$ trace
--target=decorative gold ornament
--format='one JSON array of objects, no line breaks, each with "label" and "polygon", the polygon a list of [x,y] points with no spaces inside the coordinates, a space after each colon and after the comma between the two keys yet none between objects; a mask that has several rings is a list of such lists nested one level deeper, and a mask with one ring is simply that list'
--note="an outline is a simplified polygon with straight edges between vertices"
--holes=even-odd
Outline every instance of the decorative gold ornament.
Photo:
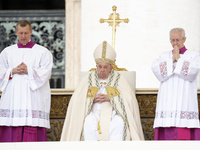
[{"label": "decorative gold ornament", "polygon": [[101,134],[102,133],[100,127],[100,121],[98,121],[97,129],[99,134]]},{"label": "decorative gold ornament", "polygon": [[97,69],[98,68],[93,68],[88,71],[96,71]]},{"label": "decorative gold ornament", "polygon": [[100,82],[101,86],[102,84],[106,85],[108,83],[104,82]]},{"label": "decorative gold ornament", "polygon": [[98,88],[96,87],[90,87],[88,90],[87,94],[87,98],[94,98],[97,92],[98,92]]},{"label": "decorative gold ornament", "polygon": [[[127,71],[127,69],[124,68],[118,68],[114,61],[114,64],[112,66],[115,71]],[[116,61],[116,60],[115,60]]]},{"label": "decorative gold ornament", "polygon": [[116,88],[109,86],[108,88],[107,86],[107,91],[109,98],[110,98],[120,95],[120,93]]}]

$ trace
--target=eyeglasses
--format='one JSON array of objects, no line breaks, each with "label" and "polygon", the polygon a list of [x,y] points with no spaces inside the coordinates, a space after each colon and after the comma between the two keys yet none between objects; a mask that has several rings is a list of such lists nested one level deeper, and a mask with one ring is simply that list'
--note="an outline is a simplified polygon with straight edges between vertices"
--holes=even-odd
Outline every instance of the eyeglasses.
[{"label": "eyeglasses", "polygon": [[180,39],[170,39],[170,43],[178,42],[176,43],[178,43],[184,39],[184,38]]}]

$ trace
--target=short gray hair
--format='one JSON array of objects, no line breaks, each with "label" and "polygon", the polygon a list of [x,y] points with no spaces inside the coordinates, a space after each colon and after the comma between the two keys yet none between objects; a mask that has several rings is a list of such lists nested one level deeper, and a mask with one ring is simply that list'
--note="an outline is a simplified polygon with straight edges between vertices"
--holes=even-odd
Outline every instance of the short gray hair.
[{"label": "short gray hair", "polygon": [[181,32],[182,34],[182,38],[185,38],[185,30],[182,28],[174,28],[170,30],[170,35],[171,37],[171,33],[174,32]]}]

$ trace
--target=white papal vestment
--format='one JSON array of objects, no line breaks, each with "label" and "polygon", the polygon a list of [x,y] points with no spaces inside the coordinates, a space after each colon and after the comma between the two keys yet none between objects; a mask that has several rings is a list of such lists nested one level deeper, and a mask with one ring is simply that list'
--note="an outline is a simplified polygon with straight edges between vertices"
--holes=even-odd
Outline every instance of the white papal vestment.
[{"label": "white papal vestment", "polygon": [[[85,142],[86,141],[98,141],[98,137],[99,131],[97,130],[98,122],[100,119],[101,109],[102,103],[94,103],[93,106],[92,110],[88,116],[86,118],[84,124],[83,134]],[[112,111],[110,123],[109,132],[109,136],[108,140],[111,141],[122,141],[123,139],[123,134],[124,124],[123,120],[120,115],[119,116],[113,108]],[[102,83],[99,90],[98,90],[97,94],[101,93],[102,94],[107,94],[105,86],[104,82],[105,83],[107,83],[107,79],[103,80],[104,79],[100,79],[100,83]]]},{"label": "white papal vestment", "polygon": [[[52,58],[52,54],[45,48],[41,46],[36,44],[31,48],[18,48],[17,44],[6,48],[1,52],[0,59],[0,90],[2,91],[2,95],[0,101],[0,126],[34,126],[50,128],[49,116],[50,110],[51,93],[50,92],[49,79],[50,79],[53,62]],[[24,75],[14,74],[10,81],[9,78],[12,68],[14,68],[23,62],[27,65],[28,73]]]},{"label": "white papal vestment", "polygon": [[[103,87],[99,78],[98,79],[97,71],[93,71],[86,77],[82,80],[72,96],[68,108],[63,128],[61,137],[61,141],[69,141],[92,140],[106,141],[109,140],[144,140],[144,137],[141,124],[138,104],[136,99],[135,94],[128,83],[121,74],[116,71],[112,70],[109,76],[105,87]],[[106,88],[111,102],[106,102],[99,104],[93,102],[95,95],[102,90],[103,94]],[[100,129],[101,133],[98,133],[97,123],[100,117]],[[118,129],[117,133],[112,129]]]}]

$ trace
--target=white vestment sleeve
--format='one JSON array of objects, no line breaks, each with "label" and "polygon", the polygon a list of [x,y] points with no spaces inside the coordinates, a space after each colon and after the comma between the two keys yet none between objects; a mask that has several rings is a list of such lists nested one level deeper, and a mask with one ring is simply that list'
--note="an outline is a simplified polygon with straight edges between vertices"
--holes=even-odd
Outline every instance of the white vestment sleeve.
[{"label": "white vestment sleeve", "polygon": [[46,51],[45,51],[42,55],[40,59],[40,63],[39,67],[33,67],[27,66],[28,72],[28,79],[30,86],[31,89],[34,90],[35,90],[43,86],[46,82],[46,81],[50,79],[52,69],[53,61],[52,55],[48,50]]},{"label": "white vestment sleeve", "polygon": [[191,81],[195,80],[196,76],[197,76],[200,69],[200,58],[198,54],[195,54],[195,56],[194,53],[193,53],[187,56],[188,57],[183,57],[179,58],[179,60],[177,62],[176,67],[174,71],[175,75],[176,74],[185,80]]},{"label": "white vestment sleeve", "polygon": [[12,69],[13,68],[9,68],[9,66],[7,62],[7,57],[4,51],[2,51],[0,55],[0,90],[3,91],[7,85],[7,84],[9,80],[9,76]]},{"label": "white vestment sleeve", "polygon": [[157,78],[158,80],[162,82],[163,81],[167,80],[172,74],[173,76],[173,70],[172,55],[169,54],[171,53],[167,53],[166,55],[166,53],[162,55],[158,58],[153,61],[151,68],[154,74]]}]

